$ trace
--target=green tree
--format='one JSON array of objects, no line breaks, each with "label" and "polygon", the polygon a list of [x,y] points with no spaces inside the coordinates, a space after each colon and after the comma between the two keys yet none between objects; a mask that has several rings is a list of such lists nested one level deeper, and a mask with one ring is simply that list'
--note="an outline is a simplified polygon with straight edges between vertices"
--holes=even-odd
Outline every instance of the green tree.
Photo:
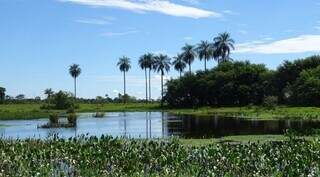
[{"label": "green tree", "polygon": [[181,78],[182,73],[185,68],[186,68],[186,64],[183,59],[183,55],[181,54],[176,54],[178,55],[174,57],[174,60],[172,64],[173,64],[175,70],[179,72],[180,78]]},{"label": "green tree", "polygon": [[161,74],[161,106],[163,106],[163,78],[164,74],[170,70],[170,58],[166,55],[161,54],[158,56],[156,56],[154,64],[154,67],[155,71]]},{"label": "green tree", "polygon": [[77,89],[77,84],[76,80],[77,78],[81,73],[81,69],[78,64],[74,64],[70,66],[69,69],[69,73],[74,79],[74,98],[78,97],[77,96],[76,91],[77,91],[76,87]]},{"label": "green tree", "polygon": [[147,68],[149,68],[148,54],[145,54],[141,56],[138,62],[141,69],[143,69],[145,72],[145,88],[146,90],[145,89],[146,94],[145,92],[146,96],[146,104],[148,101],[148,83],[147,72]]},{"label": "green tree", "polygon": [[182,46],[182,51],[183,59],[189,66],[189,73],[191,73],[191,65],[194,60],[196,57],[196,52],[194,50],[194,46],[192,45],[186,44],[183,48]]},{"label": "green tree", "polygon": [[3,104],[5,100],[5,98],[6,94],[5,96],[6,89],[2,87],[0,87],[0,104]]},{"label": "green tree", "polygon": [[45,88],[44,94],[47,95],[47,100],[49,104],[52,102],[50,101],[52,97],[52,96],[54,93],[52,89],[50,88],[46,89]]},{"label": "green tree", "polygon": [[229,33],[226,32],[224,33],[219,34],[219,36],[214,38],[214,51],[213,55],[214,57],[218,62],[219,63],[231,60],[230,56],[231,50],[234,50],[234,43],[235,43],[233,39],[231,38]]},{"label": "green tree", "polygon": [[126,100],[126,98],[125,100],[126,96],[126,72],[128,72],[131,67],[130,60],[131,59],[125,56],[124,56],[120,58],[117,64],[117,65],[119,68],[122,73],[123,71],[124,81],[124,98],[123,100],[125,104]]},{"label": "green tree", "polygon": [[55,107],[55,109],[65,109],[74,108],[75,104],[74,106],[72,99],[73,101],[73,97],[72,94],[67,92],[61,91],[60,91],[56,93],[52,96],[53,100],[53,103]]},{"label": "green tree", "polygon": [[200,60],[200,61],[204,60],[204,71],[208,70],[207,69],[207,61],[210,60],[210,59],[213,55],[213,51],[212,44],[211,44],[207,41],[201,41],[198,45],[198,47],[196,49],[197,54]]}]

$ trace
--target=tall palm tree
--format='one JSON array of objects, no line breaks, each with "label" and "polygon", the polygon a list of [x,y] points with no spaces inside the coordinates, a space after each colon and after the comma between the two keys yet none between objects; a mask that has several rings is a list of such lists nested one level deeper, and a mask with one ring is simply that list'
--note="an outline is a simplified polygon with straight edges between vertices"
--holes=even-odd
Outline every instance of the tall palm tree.
[{"label": "tall palm tree", "polygon": [[124,98],[123,100],[125,104],[126,100],[126,72],[128,72],[131,67],[131,65],[130,58],[129,58],[125,56],[124,56],[120,58],[118,63],[117,64],[117,65],[119,68],[122,73],[123,71],[124,77]]},{"label": "tall palm tree", "polygon": [[178,55],[174,57],[174,60],[172,64],[173,64],[175,70],[179,72],[180,76],[181,79],[181,75],[183,71],[186,67],[186,64],[183,59],[183,55],[181,54],[176,54]]},{"label": "tall palm tree", "polygon": [[147,59],[146,57],[148,65],[147,66],[149,70],[149,98],[150,102],[152,100],[151,93],[151,70],[153,70],[154,66],[154,55],[152,53],[148,53],[147,55]]},{"label": "tall palm tree", "polygon": [[146,104],[148,101],[148,83],[147,72],[147,68],[149,68],[148,54],[145,54],[141,56],[138,62],[141,69],[144,69],[145,73],[145,85],[146,83],[145,87],[146,91],[145,89],[146,93]]},{"label": "tall palm tree", "polygon": [[77,82],[76,81],[77,77],[81,74],[81,69],[78,64],[74,64],[70,66],[69,69],[69,73],[74,79],[74,96],[76,99],[76,86]]},{"label": "tall palm tree", "polygon": [[183,47],[182,48],[183,53],[182,53],[184,61],[187,63],[188,63],[189,67],[189,73],[191,73],[191,65],[194,60],[196,56],[196,54],[194,50],[194,46],[192,45],[187,44]]},{"label": "tall palm tree", "polygon": [[154,63],[154,67],[155,71],[159,73],[160,71],[161,75],[161,106],[163,106],[163,78],[164,74],[170,70],[170,58],[166,55],[161,54],[158,56],[156,56]]},{"label": "tall palm tree", "polygon": [[207,68],[206,62],[212,57],[213,53],[212,45],[207,41],[202,41],[198,44],[198,48],[197,46],[196,51],[200,60],[204,60],[204,69],[206,72]]},{"label": "tall palm tree", "polygon": [[219,34],[219,36],[214,38],[214,47],[215,49],[214,56],[218,62],[219,63],[224,62],[232,59],[229,57],[231,50],[234,50],[234,43],[235,43],[233,39],[231,38],[229,33],[226,32],[224,33]]}]

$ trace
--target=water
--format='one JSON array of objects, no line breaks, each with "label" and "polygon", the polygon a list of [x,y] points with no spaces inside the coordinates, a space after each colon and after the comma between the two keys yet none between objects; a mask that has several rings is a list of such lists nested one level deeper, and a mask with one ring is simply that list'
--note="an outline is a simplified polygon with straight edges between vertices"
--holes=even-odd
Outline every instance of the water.
[{"label": "water", "polygon": [[114,137],[145,138],[160,138],[172,136],[178,136],[188,138],[217,137],[229,135],[246,135],[269,134],[282,134],[287,129],[293,129],[298,131],[315,128],[320,128],[320,121],[292,120],[248,120],[232,118],[212,117],[178,116],[166,113],[156,112],[135,112],[123,113],[118,112],[114,113],[107,113],[104,118],[92,118],[93,113],[80,114],[76,128],[56,128],[48,129],[36,128],[39,126],[47,123],[49,119],[29,120],[18,120],[0,121],[0,129],[0,136],[4,138],[17,138],[21,139],[30,138],[45,138],[52,135],[57,134],[61,137],[65,137],[66,138],[85,134],[98,136],[105,135],[110,135]]}]

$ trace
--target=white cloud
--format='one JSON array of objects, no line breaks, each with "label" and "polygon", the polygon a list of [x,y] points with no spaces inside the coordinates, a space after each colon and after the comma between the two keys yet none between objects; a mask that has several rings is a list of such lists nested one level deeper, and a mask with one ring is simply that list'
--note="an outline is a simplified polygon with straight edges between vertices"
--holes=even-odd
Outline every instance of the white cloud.
[{"label": "white cloud", "polygon": [[224,10],[223,13],[229,15],[239,15],[239,13],[237,12],[235,12],[231,10]]},{"label": "white cloud", "polygon": [[113,93],[117,94],[120,93],[118,90],[114,89],[113,92]]},{"label": "white cloud", "polygon": [[282,54],[297,53],[312,52],[316,52],[320,51],[320,35],[303,35],[292,38],[290,38],[271,42],[266,40],[256,41],[254,41],[246,43],[238,44],[236,47],[236,53],[251,53],[272,54]]},{"label": "white cloud", "polygon": [[221,17],[221,14],[215,12],[197,8],[193,7],[176,4],[171,2],[167,0],[61,0],[59,1],[67,2],[71,2],[80,4],[85,5],[100,7],[110,7],[119,8],[136,12],[156,12],[168,15],[182,17],[186,17],[198,19],[198,18],[217,17]]},{"label": "white cloud", "polygon": [[87,24],[102,25],[110,24],[112,23],[106,20],[100,19],[95,19],[83,18],[81,19],[76,20],[76,22],[81,23]]},{"label": "white cloud", "polygon": [[199,0],[182,0],[180,1],[186,2],[192,4],[199,4],[200,3]]},{"label": "white cloud", "polygon": [[187,36],[182,39],[188,41],[194,39],[190,36]]},{"label": "white cloud", "polygon": [[102,34],[102,36],[112,37],[115,36],[122,36],[132,34],[138,33],[138,31],[136,30],[129,30],[131,31],[119,32],[107,32]]},{"label": "white cloud", "polygon": [[240,30],[237,32],[243,35],[248,34],[248,31],[244,30]]}]

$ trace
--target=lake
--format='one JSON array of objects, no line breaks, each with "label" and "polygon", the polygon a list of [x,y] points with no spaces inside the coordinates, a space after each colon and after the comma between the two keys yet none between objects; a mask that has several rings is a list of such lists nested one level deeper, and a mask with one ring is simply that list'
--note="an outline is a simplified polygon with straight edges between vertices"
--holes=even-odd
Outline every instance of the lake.
[{"label": "lake", "polygon": [[17,138],[21,139],[30,138],[45,138],[57,134],[61,137],[66,138],[85,134],[98,136],[105,135],[109,135],[115,137],[142,138],[164,138],[172,136],[176,136],[188,138],[219,137],[229,135],[248,135],[271,134],[282,134],[287,129],[293,129],[298,131],[316,128],[320,128],[320,121],[294,120],[251,120],[232,118],[226,118],[213,116],[209,117],[183,116],[174,115],[164,112],[115,112],[111,113],[106,113],[105,117],[101,118],[92,118],[93,113],[85,113],[79,114],[79,116],[76,128],[56,128],[48,129],[36,128],[39,126],[47,123],[49,119],[27,120],[16,120],[0,121],[0,136],[4,138]]}]

